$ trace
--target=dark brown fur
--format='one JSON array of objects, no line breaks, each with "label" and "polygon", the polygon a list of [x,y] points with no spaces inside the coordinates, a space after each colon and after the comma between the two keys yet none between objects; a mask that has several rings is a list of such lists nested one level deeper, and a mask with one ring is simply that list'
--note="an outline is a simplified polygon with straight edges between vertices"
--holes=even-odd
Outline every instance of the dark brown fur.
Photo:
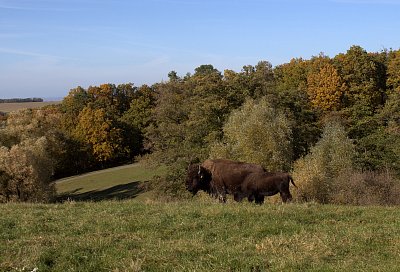
[{"label": "dark brown fur", "polygon": [[236,199],[239,201],[246,197],[251,201],[255,200],[256,204],[263,204],[265,196],[271,196],[280,193],[283,202],[292,201],[292,196],[289,190],[289,183],[291,182],[296,187],[291,176],[287,173],[266,173],[255,172],[248,175],[243,182],[240,189],[236,193]]},{"label": "dark brown fur", "polygon": [[249,174],[259,172],[263,173],[266,171],[259,165],[228,160],[220,159],[215,160],[207,160],[201,164],[193,164],[189,166],[186,181],[186,189],[195,195],[200,190],[205,191],[224,202],[226,201],[226,194],[233,194],[236,201],[236,193],[241,190],[242,183]]}]

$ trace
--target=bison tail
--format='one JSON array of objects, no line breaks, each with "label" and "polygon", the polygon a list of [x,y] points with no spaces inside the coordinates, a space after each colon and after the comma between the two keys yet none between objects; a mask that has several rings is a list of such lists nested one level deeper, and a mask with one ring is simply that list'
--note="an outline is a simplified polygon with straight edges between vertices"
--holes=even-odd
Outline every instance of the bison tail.
[{"label": "bison tail", "polygon": [[289,176],[289,180],[297,189],[297,187],[294,182],[292,177],[289,175],[288,178]]}]

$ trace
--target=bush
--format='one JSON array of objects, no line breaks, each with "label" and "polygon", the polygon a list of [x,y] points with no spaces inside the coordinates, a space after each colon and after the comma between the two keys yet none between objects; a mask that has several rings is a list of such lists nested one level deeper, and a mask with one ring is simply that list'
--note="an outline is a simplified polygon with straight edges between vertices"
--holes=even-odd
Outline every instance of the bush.
[{"label": "bush", "polygon": [[335,193],[334,184],[335,177],[344,171],[348,171],[352,169],[353,159],[355,153],[353,143],[347,136],[342,126],[335,122],[326,124],[323,132],[322,137],[306,156],[296,161],[294,165],[293,177],[299,188],[297,191],[297,199],[303,201],[308,201],[312,200],[322,203],[326,203],[331,202],[331,196]]},{"label": "bush", "polygon": [[400,205],[400,182],[390,171],[382,172],[364,171],[366,172],[354,171],[344,171],[335,179],[333,184],[335,193],[331,195],[331,199],[332,203],[337,204],[366,205]]},{"label": "bush", "polygon": [[187,165],[184,161],[177,161],[177,162],[168,166],[168,169],[164,175],[154,177],[151,183],[154,184],[154,190],[157,196],[166,201],[189,198],[189,194],[185,188],[185,181]]},{"label": "bush", "polygon": [[17,145],[13,146],[9,149],[5,147],[0,147],[0,202],[17,201],[42,202],[47,202],[51,201],[55,194],[54,186],[50,185],[50,180],[54,167],[53,161],[49,157],[47,152],[48,146],[48,141],[44,136],[36,140],[27,140]]}]

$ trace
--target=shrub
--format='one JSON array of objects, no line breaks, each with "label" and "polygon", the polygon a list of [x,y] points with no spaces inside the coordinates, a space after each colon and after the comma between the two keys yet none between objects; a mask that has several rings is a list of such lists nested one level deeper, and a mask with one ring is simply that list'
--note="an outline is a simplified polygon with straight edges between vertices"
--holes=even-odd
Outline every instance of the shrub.
[{"label": "shrub", "polygon": [[55,193],[55,189],[50,183],[50,178],[53,173],[54,165],[53,161],[49,158],[47,150],[48,148],[48,141],[44,136],[35,140],[26,140],[17,145],[13,145],[10,149],[3,147],[0,148],[0,202],[15,201],[46,202],[51,201]]},{"label": "shrub", "polygon": [[343,171],[338,177],[334,179],[334,183],[333,185],[335,193],[331,195],[331,199],[332,203],[339,204],[364,205],[400,205],[400,181],[389,171],[381,172],[367,171],[363,172],[359,171]]},{"label": "shrub", "polygon": [[167,201],[187,198],[189,195],[185,188],[185,184],[186,170],[187,169],[185,161],[177,161],[177,162],[168,166],[168,169],[165,174],[161,176],[157,176],[153,178],[152,184],[154,184],[154,190],[158,197],[162,199]]},{"label": "shrub", "polygon": [[331,197],[334,193],[334,179],[342,172],[352,169],[353,159],[355,153],[352,141],[348,138],[344,129],[339,123],[333,122],[325,125],[323,133],[321,138],[313,148],[312,146],[310,153],[304,157],[296,161],[294,165],[293,177],[299,188],[297,191],[297,199],[305,201],[313,200],[322,203],[327,203],[331,201]]}]

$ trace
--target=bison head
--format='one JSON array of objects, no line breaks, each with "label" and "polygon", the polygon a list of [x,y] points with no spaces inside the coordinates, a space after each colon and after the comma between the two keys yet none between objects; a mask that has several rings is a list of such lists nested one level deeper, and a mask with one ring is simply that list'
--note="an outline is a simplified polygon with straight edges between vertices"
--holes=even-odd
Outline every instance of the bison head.
[{"label": "bison head", "polygon": [[210,192],[210,188],[211,174],[210,172],[199,164],[191,164],[188,168],[186,180],[186,189],[194,195],[200,190],[207,191],[205,192]]}]

